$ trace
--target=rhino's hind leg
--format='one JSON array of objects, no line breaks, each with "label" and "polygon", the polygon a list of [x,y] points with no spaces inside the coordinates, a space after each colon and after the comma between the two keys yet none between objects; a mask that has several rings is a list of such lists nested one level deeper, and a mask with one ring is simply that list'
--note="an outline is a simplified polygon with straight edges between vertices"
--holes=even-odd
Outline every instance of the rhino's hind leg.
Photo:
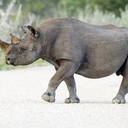
[{"label": "rhino's hind leg", "polygon": [[65,103],[79,103],[80,101],[76,93],[76,86],[75,81],[73,76],[70,77],[65,80],[64,80],[67,85],[67,87],[69,91],[69,98],[67,98],[65,99]]},{"label": "rhino's hind leg", "polygon": [[127,66],[125,66],[123,74],[123,78],[119,91],[116,96],[117,97],[113,98],[112,103],[121,104],[125,103],[126,102],[125,97],[125,96],[128,92],[128,59],[126,65]]},{"label": "rhino's hind leg", "polygon": [[124,104],[126,101],[124,97],[120,95],[116,94],[118,95],[114,98],[113,97],[112,103],[117,104]]}]

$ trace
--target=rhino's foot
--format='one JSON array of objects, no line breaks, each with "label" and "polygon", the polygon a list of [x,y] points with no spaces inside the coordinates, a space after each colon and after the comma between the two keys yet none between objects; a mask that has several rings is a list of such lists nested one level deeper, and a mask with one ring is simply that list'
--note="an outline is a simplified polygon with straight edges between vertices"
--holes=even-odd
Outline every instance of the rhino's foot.
[{"label": "rhino's foot", "polygon": [[112,103],[115,104],[123,104],[127,101],[120,95],[117,95],[114,99],[113,97]]},{"label": "rhino's foot", "polygon": [[72,98],[70,97],[65,99],[65,103],[79,103],[80,102],[79,98]]},{"label": "rhino's foot", "polygon": [[42,98],[43,99],[48,102],[55,102],[55,98],[52,94],[51,96],[51,93],[45,93],[41,96]]}]

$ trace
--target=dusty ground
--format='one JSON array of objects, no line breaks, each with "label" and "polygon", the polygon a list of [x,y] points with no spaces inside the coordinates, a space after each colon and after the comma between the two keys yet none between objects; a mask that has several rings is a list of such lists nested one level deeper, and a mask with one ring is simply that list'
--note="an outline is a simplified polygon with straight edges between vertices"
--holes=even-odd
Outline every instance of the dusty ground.
[{"label": "dusty ground", "polygon": [[0,74],[0,128],[128,128],[128,94],[126,97],[127,103],[122,105],[114,104],[111,103],[112,98],[116,95],[122,78],[115,75],[106,78],[94,80],[85,78],[77,75],[75,76],[77,85],[77,93],[81,101],[79,104],[63,104],[64,100],[68,97],[68,92],[65,83],[62,83],[57,90],[56,95],[56,103],[48,103],[42,100],[41,96],[45,91],[47,89],[47,85],[49,80],[55,72],[53,66],[45,66],[41,67],[22,69],[6,71],[1,71]]}]

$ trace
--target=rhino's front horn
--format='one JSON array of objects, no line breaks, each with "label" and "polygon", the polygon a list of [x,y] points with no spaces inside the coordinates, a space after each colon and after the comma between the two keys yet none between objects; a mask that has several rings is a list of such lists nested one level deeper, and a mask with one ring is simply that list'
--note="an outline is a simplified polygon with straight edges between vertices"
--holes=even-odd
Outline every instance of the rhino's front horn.
[{"label": "rhino's front horn", "polygon": [[11,43],[14,44],[18,44],[20,41],[21,40],[10,33],[11,39]]},{"label": "rhino's front horn", "polygon": [[0,47],[5,53],[6,51],[10,45],[11,44],[8,44],[0,40]]}]

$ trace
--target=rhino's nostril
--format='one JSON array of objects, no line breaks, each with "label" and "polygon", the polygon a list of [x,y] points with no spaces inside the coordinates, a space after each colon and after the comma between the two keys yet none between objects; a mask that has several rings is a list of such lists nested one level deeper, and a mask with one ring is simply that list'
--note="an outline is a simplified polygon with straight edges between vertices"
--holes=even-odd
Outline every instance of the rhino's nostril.
[{"label": "rhino's nostril", "polygon": [[9,58],[8,57],[6,62],[9,66],[11,64],[10,61],[12,60]]},{"label": "rhino's nostril", "polygon": [[7,58],[8,61],[10,61],[10,58]]}]

